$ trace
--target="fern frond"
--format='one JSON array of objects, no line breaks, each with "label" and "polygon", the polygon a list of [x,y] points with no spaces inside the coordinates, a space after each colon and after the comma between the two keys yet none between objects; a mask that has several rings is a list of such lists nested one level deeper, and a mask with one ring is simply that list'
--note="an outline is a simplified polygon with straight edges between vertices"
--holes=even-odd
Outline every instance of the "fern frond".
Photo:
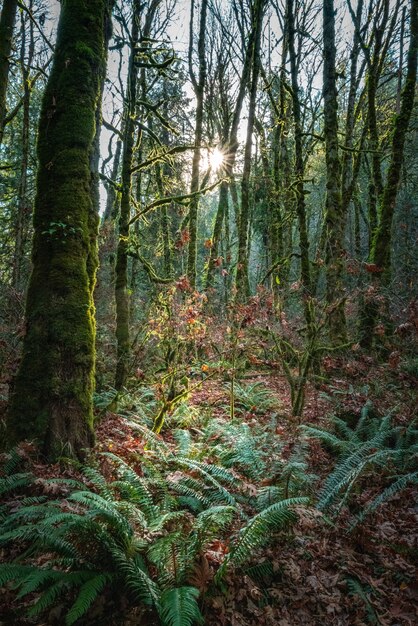
[{"label": "fern frond", "polygon": [[19,488],[29,486],[33,481],[33,475],[30,473],[17,473],[0,479],[0,496],[1,496],[11,491],[13,491]]},{"label": "fern frond", "polygon": [[189,455],[192,443],[192,438],[189,430],[181,429],[176,429],[174,432],[174,437],[178,446],[178,454],[181,456],[187,456]]},{"label": "fern frond", "polygon": [[0,563],[0,587],[4,586],[7,583],[13,581],[17,582],[20,581],[24,581],[26,577],[31,575],[33,571],[38,569],[32,566],[13,563]]},{"label": "fern frond", "polygon": [[123,482],[118,482],[117,485],[125,497],[136,504],[139,505],[149,521],[153,520],[158,514],[158,509],[154,504],[151,494],[146,484],[137,473],[133,471],[131,467],[124,461],[117,456],[111,453],[103,453],[103,455],[112,460],[116,464],[120,476]]},{"label": "fern frond", "polygon": [[224,565],[228,562],[236,565],[240,565],[254,555],[254,551],[259,547],[265,544],[271,536],[272,532],[282,529],[293,523],[297,520],[297,516],[291,507],[305,505],[308,503],[308,498],[297,497],[281,501],[273,504],[253,517],[240,532],[238,537],[231,545],[230,552],[221,569],[225,569]]},{"label": "fern frond", "polygon": [[185,586],[167,590],[161,596],[160,616],[164,626],[191,626],[195,623],[203,623],[203,619],[198,604],[199,591],[194,587]]},{"label": "fern frond", "polygon": [[374,626],[380,623],[378,617],[365,589],[358,579],[349,577],[346,580],[348,590],[350,595],[356,596],[364,603],[366,610],[368,623]]},{"label": "fern frond", "polygon": [[366,516],[374,512],[378,507],[397,493],[405,488],[410,484],[418,484],[418,472],[414,472],[401,476],[391,484],[369,504],[368,504],[357,518],[350,528],[350,530],[354,529],[359,524],[363,522]]},{"label": "fern frond", "polygon": [[17,468],[23,463],[23,459],[19,452],[18,448],[14,447],[7,454],[3,467],[0,468],[0,476],[9,476],[15,473]]},{"label": "fern frond", "polygon": [[132,594],[140,601],[148,605],[159,606],[159,590],[157,586],[152,580],[146,571],[142,558],[138,555],[134,558],[127,558],[126,554],[120,550],[116,548],[112,550],[112,557],[119,571],[123,576],[127,587]]},{"label": "fern frond", "polygon": [[[85,475],[89,482],[91,482],[98,492],[99,492],[100,496],[109,502],[113,502],[114,498],[110,488],[107,482],[101,473],[96,469],[92,467],[85,467],[83,470],[84,475]],[[81,489],[85,489],[85,485],[82,485]]]},{"label": "fern frond", "polygon": [[350,484],[352,485],[355,479],[360,475],[364,468],[371,460],[373,456],[374,450],[380,448],[386,436],[386,432],[378,432],[376,436],[362,445],[352,454],[341,461],[327,479],[319,497],[318,508],[323,511],[330,506],[343,488]]},{"label": "fern frond", "polygon": [[[199,473],[207,483],[217,491],[220,497],[221,501],[226,501],[228,504],[235,505],[235,498],[230,493],[218,480],[224,480],[230,483],[236,482],[236,479],[228,471],[221,467],[199,462],[184,458],[177,457],[175,461],[178,465],[186,467]],[[213,474],[215,474],[217,478],[214,478]]]},{"label": "fern frond", "polygon": [[304,425],[300,428],[307,436],[313,438],[318,439],[322,442],[327,445],[338,453],[340,453],[346,449],[347,445],[347,441],[341,439],[336,435],[325,429],[308,425]]},{"label": "fern frond", "polygon": [[110,574],[93,574],[91,579],[86,581],[81,587],[78,596],[66,616],[66,625],[71,626],[86,613],[108,583],[111,581],[112,577]]},{"label": "fern frond", "polygon": [[26,595],[33,592],[38,590],[47,583],[54,580],[62,578],[62,573],[54,570],[50,569],[33,568],[33,571],[21,582],[20,587],[19,593],[17,595],[18,599],[22,598]]}]

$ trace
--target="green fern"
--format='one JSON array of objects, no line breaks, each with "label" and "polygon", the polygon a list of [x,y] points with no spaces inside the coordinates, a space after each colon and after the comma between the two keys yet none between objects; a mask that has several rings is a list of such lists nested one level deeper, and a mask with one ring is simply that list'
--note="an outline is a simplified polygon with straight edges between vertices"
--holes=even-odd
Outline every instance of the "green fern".
[{"label": "green fern", "polygon": [[84,583],[81,587],[78,595],[74,603],[68,612],[66,618],[66,624],[70,626],[86,614],[94,602],[99,596],[107,584],[112,581],[112,576],[109,574],[92,574],[92,578]]},{"label": "green fern", "polygon": [[380,623],[377,615],[372,605],[368,596],[368,592],[363,586],[357,578],[348,577],[346,580],[348,590],[350,595],[358,597],[362,601],[365,606],[367,618],[368,623],[374,626]]},{"label": "green fern", "polygon": [[199,590],[194,587],[185,586],[168,590],[163,593],[161,597],[160,608],[160,616],[164,626],[191,626],[196,623],[203,624],[203,618],[198,605]]},{"label": "green fern", "polygon": [[[278,402],[269,389],[261,382],[257,382],[247,385],[243,385],[236,382],[234,384],[235,408],[250,412],[255,412],[259,414],[265,414],[277,407]],[[229,383],[227,386],[228,391],[232,390]]]},{"label": "green fern", "polygon": [[29,485],[33,482],[33,474],[23,472],[0,478],[0,497],[8,493]]},{"label": "green fern", "polygon": [[297,516],[292,507],[306,505],[309,499],[300,497],[298,498],[292,498],[275,503],[254,516],[240,532],[236,540],[231,543],[230,551],[226,559],[218,572],[218,579],[224,574],[226,569],[229,564],[240,565],[254,556],[255,550],[265,544],[271,539],[272,533],[287,527],[296,522]]},{"label": "green fern", "polygon": [[[319,439],[338,453],[339,459],[334,469],[328,477],[319,495],[318,508],[324,511],[331,509],[337,515],[347,501],[360,476],[373,467],[381,469],[388,475],[395,473],[394,480],[363,512],[352,525],[353,529],[367,514],[375,510],[384,501],[411,482],[415,482],[417,463],[417,431],[413,423],[407,429],[392,425],[391,414],[379,419],[373,415],[371,403],[367,403],[363,409],[354,429],[345,424],[341,418],[333,418],[333,424],[339,435],[323,429],[319,429],[311,426],[303,427],[304,432],[308,435]],[[407,472],[405,477],[402,472]]]},{"label": "green fern", "polygon": [[366,516],[374,512],[378,507],[411,484],[418,484],[418,472],[413,472],[399,477],[399,478],[392,483],[369,504],[364,508],[350,528],[352,531],[359,523],[363,522]]}]

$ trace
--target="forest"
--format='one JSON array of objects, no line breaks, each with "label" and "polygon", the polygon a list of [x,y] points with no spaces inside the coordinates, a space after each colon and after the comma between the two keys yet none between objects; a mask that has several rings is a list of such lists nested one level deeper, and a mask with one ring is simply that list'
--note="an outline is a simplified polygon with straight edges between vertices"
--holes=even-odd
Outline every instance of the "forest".
[{"label": "forest", "polygon": [[114,626],[413,626],[418,623],[418,426],[417,422],[418,346],[418,149],[418,0],[1,0],[0,5],[0,626]]}]

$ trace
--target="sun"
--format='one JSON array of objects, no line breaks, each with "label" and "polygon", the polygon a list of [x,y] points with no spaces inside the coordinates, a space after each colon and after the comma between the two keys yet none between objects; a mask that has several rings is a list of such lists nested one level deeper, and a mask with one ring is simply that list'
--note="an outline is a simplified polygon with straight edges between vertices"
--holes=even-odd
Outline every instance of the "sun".
[{"label": "sun", "polygon": [[217,148],[214,148],[209,154],[209,163],[211,167],[213,170],[217,170],[220,168],[224,161],[224,156],[222,152]]}]

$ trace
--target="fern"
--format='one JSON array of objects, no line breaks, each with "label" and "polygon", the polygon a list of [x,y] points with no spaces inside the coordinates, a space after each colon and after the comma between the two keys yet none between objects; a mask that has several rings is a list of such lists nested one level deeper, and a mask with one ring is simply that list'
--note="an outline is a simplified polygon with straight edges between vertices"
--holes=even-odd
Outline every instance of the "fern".
[{"label": "fern", "polygon": [[377,615],[369,599],[367,591],[365,589],[358,579],[350,577],[346,579],[346,581],[350,596],[356,596],[364,603],[366,611],[368,623],[374,626],[380,623]]},{"label": "fern", "polygon": [[399,478],[392,483],[369,504],[364,508],[350,528],[352,531],[359,523],[363,522],[366,516],[372,513],[383,503],[391,498],[397,493],[406,488],[410,484],[418,484],[418,472],[414,472],[399,477]]},{"label": "fern", "polygon": [[17,473],[0,479],[0,497],[4,495],[9,492],[14,491],[22,487],[26,487],[33,482],[33,475],[29,473]]},{"label": "fern", "polygon": [[19,452],[18,448],[14,447],[4,456],[6,457],[3,466],[0,470],[0,476],[9,476],[16,473],[17,468],[22,464],[23,460],[22,456]]},{"label": "fern", "polygon": [[[340,418],[334,418],[334,426],[342,437],[329,431],[309,426],[303,428],[305,433],[321,440],[338,451],[339,459],[334,469],[328,477],[319,495],[318,508],[324,511],[331,508],[337,514],[348,499],[351,492],[359,477],[363,475],[368,468],[375,467],[381,468],[388,475],[395,470],[394,482],[385,489],[363,512],[351,526],[353,529],[369,513],[375,510],[380,504],[409,483],[416,481],[417,454],[417,432],[413,423],[406,429],[392,425],[392,419],[390,414],[381,419],[373,416],[371,403],[367,402],[354,429],[350,427]],[[399,475],[403,470],[407,472],[406,476]]]},{"label": "fern", "polygon": [[252,557],[256,549],[265,544],[270,539],[273,532],[280,530],[292,524],[297,520],[297,516],[292,507],[297,506],[306,505],[309,499],[300,497],[280,501],[273,504],[254,516],[240,532],[237,539],[232,543],[229,554],[218,572],[220,578],[225,571],[228,564],[240,565]]},{"label": "fern", "polygon": [[86,581],[81,587],[76,600],[68,612],[66,618],[66,624],[70,626],[86,614],[93,603],[98,597],[105,587],[112,579],[111,575],[107,574],[99,574],[95,575],[93,574],[91,579]]},{"label": "fern", "polygon": [[325,510],[331,506],[343,488],[347,487],[350,491],[355,481],[358,478],[366,466],[371,463],[375,455],[374,450],[382,444],[382,434],[378,435],[358,448],[355,452],[340,462],[328,478],[319,496],[318,509]]},{"label": "fern", "polygon": [[195,587],[185,586],[168,590],[163,593],[161,597],[160,614],[161,619],[164,626],[191,626],[195,623],[203,624],[203,619],[198,604],[199,591]]},{"label": "fern", "polygon": [[[234,386],[235,406],[246,411],[256,412],[260,414],[264,414],[277,407],[277,399],[272,395],[271,391],[260,382],[253,383],[245,386],[235,382]],[[226,388],[230,391],[232,385],[228,384]]]}]

